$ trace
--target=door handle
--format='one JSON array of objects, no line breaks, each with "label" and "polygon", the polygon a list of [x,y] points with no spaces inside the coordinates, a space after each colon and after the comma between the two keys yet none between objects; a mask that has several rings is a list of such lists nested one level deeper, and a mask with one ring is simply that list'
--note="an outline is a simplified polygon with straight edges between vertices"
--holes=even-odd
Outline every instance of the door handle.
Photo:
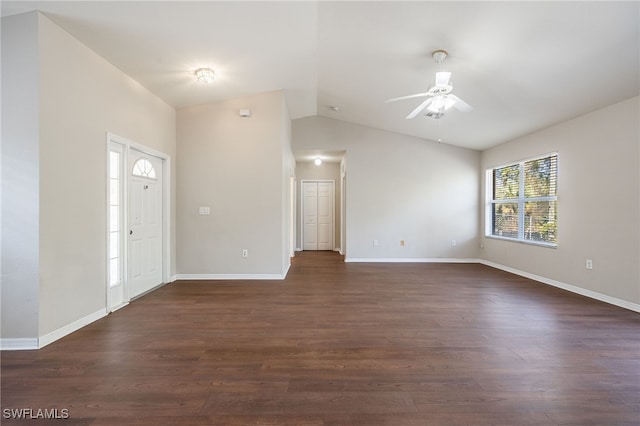
[{"label": "door handle", "polygon": [[133,230],[130,230],[129,233],[129,235],[132,235],[133,234]]}]

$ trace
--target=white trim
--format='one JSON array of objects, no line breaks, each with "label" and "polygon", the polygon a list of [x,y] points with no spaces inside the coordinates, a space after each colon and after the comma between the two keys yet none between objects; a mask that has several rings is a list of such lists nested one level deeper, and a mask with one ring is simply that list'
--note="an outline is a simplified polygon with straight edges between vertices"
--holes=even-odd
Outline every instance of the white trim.
[{"label": "white trim", "polygon": [[480,263],[480,259],[454,258],[345,258],[344,262],[349,263]]},{"label": "white trim", "polygon": [[4,338],[0,340],[0,350],[34,350],[38,349],[38,338]]},{"label": "white trim", "polygon": [[521,244],[531,245],[534,246],[546,248],[557,249],[557,243],[550,243],[539,241],[519,239],[501,236],[493,235],[485,235],[485,238],[511,242]]},{"label": "white trim", "polygon": [[[346,258],[344,262],[359,263],[476,263],[501,270],[596,300],[623,308],[640,313],[640,304],[627,301],[534,274],[482,259],[446,258]],[[73,332],[78,330],[107,315],[106,308],[98,311],[39,338],[10,338],[0,339],[0,350],[32,350],[39,349]],[[178,274],[171,277],[172,282],[178,280],[283,280],[287,275],[289,267],[284,275],[274,274]],[[123,304],[120,308],[127,305]]]},{"label": "white trim", "polygon": [[[124,170],[123,177],[123,204],[124,214],[122,227],[123,248],[122,254],[123,262],[123,285],[125,285],[125,302],[129,302],[131,299],[129,292],[128,273],[128,245],[126,241],[127,230],[129,229],[128,216],[129,157],[131,149],[159,158],[162,162],[162,186],[163,234],[162,261],[163,265],[162,278],[162,285],[172,282],[176,280],[176,275],[171,275],[171,157],[167,154],[129,140],[125,138],[109,132],[107,132],[107,153],[109,150],[110,143],[116,143],[122,145],[124,149],[123,166]],[[109,290],[109,282],[106,283],[107,299]],[[108,298],[105,302],[108,310],[109,309]]]},{"label": "white trim", "polygon": [[162,187],[163,191],[163,249],[163,282],[166,283],[172,282],[171,278],[171,219],[171,158],[168,154],[161,157],[163,160],[163,183]]},{"label": "white trim", "polygon": [[177,279],[180,280],[284,280],[286,275],[278,274],[177,274]]},{"label": "white trim", "polygon": [[531,279],[538,282],[549,285],[596,300],[620,307],[640,313],[640,304],[638,304],[586,289],[531,273],[482,259],[446,258],[345,258],[344,262],[349,263],[451,263],[477,263]]},{"label": "white trim", "polygon": [[640,304],[627,301],[603,294],[579,287],[534,274],[485,260],[480,260],[479,263],[527,278],[549,285],[574,293],[627,309],[640,313]]},{"label": "white trim", "polygon": [[88,325],[93,322],[98,320],[106,316],[108,311],[104,308],[91,314],[77,320],[43,336],[38,339],[38,347],[39,349]]},{"label": "white trim", "polygon": [[110,309],[110,313],[112,313],[128,305],[129,305],[130,302],[125,302],[117,306]]},{"label": "white trim", "polygon": [[175,282],[178,278],[176,274],[170,276],[170,281],[169,281],[170,283]]},{"label": "white trim", "polygon": [[287,266],[283,272],[282,277],[281,279],[284,280],[288,274],[289,271],[291,267],[291,263],[290,258]]},{"label": "white trim", "polygon": [[133,296],[130,300],[130,301],[134,301],[141,298],[146,295],[151,293],[160,288],[168,284],[168,283],[163,282],[137,295]]}]

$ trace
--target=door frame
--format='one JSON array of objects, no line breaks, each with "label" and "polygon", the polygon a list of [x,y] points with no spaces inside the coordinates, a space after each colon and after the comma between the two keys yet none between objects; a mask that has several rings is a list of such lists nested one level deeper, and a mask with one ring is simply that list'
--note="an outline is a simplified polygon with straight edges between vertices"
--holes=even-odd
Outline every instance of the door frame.
[{"label": "door frame", "polygon": [[336,240],[335,235],[335,199],[336,195],[335,190],[335,180],[327,179],[302,179],[300,185],[300,201],[301,205],[300,208],[301,216],[300,220],[301,222],[300,226],[301,236],[301,247],[304,252],[305,231],[304,233],[304,210],[305,212],[304,194],[301,192],[304,191],[304,183],[312,182],[319,183],[332,183],[333,192],[331,202],[332,202],[331,211],[332,222],[331,239],[331,251],[335,251]]},{"label": "door frame", "polygon": [[[171,261],[171,184],[171,157],[167,154],[137,143],[107,131],[106,136],[107,165],[106,170],[107,187],[105,204],[106,208],[106,222],[105,227],[106,243],[105,270],[106,274],[105,287],[105,302],[107,312],[112,312],[128,304],[131,300],[129,289],[128,266],[128,246],[127,242],[129,225],[129,199],[130,169],[132,165],[129,160],[131,149],[159,158],[162,163],[162,190],[161,194],[162,200],[162,285],[171,281],[170,269]],[[124,300],[122,304],[116,307],[111,306],[110,284],[109,253],[109,175],[110,151],[112,145],[118,145],[122,147],[123,156],[122,161],[123,168],[122,175],[122,188],[120,199],[122,223],[120,237],[120,247],[122,251],[122,260],[121,265],[122,283],[124,290]]]},{"label": "door frame", "polygon": [[347,178],[346,169],[343,162],[341,169],[341,193],[340,216],[340,246],[339,250],[340,254],[346,256],[346,219],[347,187]]}]

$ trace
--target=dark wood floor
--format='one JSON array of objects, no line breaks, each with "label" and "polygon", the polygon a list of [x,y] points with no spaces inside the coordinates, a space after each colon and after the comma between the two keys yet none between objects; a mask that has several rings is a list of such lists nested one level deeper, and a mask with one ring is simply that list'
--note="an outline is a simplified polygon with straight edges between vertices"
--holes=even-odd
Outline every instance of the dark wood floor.
[{"label": "dark wood floor", "polygon": [[69,420],[10,421],[4,418],[1,424],[112,425],[463,425],[640,425],[640,315],[477,264],[344,264],[336,253],[304,253],[296,257],[286,281],[176,282],[142,298],[111,315],[38,351],[3,352],[1,364],[3,418],[8,408],[68,409]]}]

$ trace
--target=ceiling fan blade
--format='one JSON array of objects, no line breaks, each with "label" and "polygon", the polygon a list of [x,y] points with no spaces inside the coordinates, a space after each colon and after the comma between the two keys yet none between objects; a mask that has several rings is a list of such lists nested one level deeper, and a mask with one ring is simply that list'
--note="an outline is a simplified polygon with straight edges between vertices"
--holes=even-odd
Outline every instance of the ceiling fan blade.
[{"label": "ceiling fan blade", "polygon": [[455,101],[453,105],[455,108],[462,112],[470,112],[474,108],[455,95],[451,94],[447,96]]},{"label": "ceiling fan blade", "polygon": [[415,117],[433,101],[433,98],[429,98],[422,103],[407,116],[406,119],[411,119]]},{"label": "ceiling fan blade", "polygon": [[438,86],[447,86],[449,83],[451,76],[452,72],[437,72],[436,75],[436,81],[435,85]]},{"label": "ceiling fan blade", "polygon": [[394,102],[396,101],[409,99],[419,97],[429,96],[431,94],[427,93],[418,93],[420,94],[415,94],[401,97],[389,99],[384,102],[387,103]]}]

